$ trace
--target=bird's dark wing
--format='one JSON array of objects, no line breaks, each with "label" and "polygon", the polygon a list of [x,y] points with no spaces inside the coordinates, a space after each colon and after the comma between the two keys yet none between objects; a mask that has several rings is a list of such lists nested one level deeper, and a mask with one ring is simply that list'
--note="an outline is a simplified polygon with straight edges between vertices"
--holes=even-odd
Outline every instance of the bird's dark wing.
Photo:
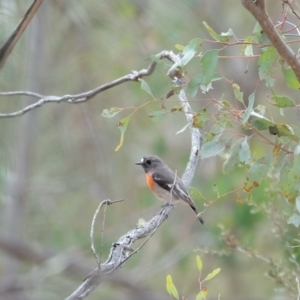
[{"label": "bird's dark wing", "polygon": [[171,174],[159,175],[158,174],[154,172],[152,175],[153,180],[161,187],[168,191],[171,191],[172,186],[174,182],[174,179]]},{"label": "bird's dark wing", "polygon": [[[172,191],[173,195],[177,198],[186,199],[184,198],[189,198],[189,196],[185,186],[182,181],[179,177],[176,177],[176,182],[175,179],[175,174],[170,173],[162,174],[153,173],[152,176],[155,182],[161,187],[168,191]],[[174,187],[172,189],[172,187],[174,183]]]}]

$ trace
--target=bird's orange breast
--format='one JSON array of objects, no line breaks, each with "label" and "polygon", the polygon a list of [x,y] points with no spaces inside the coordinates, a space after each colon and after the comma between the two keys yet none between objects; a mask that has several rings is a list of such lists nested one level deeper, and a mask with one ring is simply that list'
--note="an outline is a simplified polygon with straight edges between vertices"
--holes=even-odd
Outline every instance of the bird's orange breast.
[{"label": "bird's orange breast", "polygon": [[146,178],[148,186],[150,189],[151,190],[153,191],[155,186],[155,183],[152,177],[152,174],[148,173],[146,174]]}]

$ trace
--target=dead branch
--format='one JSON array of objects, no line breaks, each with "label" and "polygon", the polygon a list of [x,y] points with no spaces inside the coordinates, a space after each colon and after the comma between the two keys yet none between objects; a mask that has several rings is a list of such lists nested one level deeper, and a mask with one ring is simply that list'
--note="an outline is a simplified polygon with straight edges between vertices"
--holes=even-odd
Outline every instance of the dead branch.
[{"label": "dead branch", "polygon": [[[72,95],[56,96],[44,96],[33,92],[27,91],[1,92],[0,96],[9,96],[24,95],[29,97],[38,98],[39,100],[27,106],[20,110],[10,113],[4,113],[0,114],[0,118],[10,118],[20,116],[45,104],[50,103],[58,103],[62,102],[70,104],[76,104],[88,101],[100,93],[104,91],[126,82],[132,81],[136,81],[140,78],[151,75],[157,66],[157,62],[152,61],[147,69],[143,69],[139,71],[133,71],[130,73],[111,82],[101,85],[94,89],[81,93]],[[156,58],[161,59],[166,58],[170,60],[174,54],[170,51],[163,51],[156,55]]]},{"label": "dead branch", "polygon": [[83,299],[87,297],[102,281],[111,275],[121,267],[124,263],[131,255],[133,251],[135,252],[132,247],[133,243],[140,239],[145,238],[160,226],[168,217],[169,213],[173,207],[173,206],[166,205],[152,218],[141,227],[131,230],[119,238],[117,242],[113,244],[109,255],[107,260],[93,271],[84,281],[66,300],[74,300]]}]

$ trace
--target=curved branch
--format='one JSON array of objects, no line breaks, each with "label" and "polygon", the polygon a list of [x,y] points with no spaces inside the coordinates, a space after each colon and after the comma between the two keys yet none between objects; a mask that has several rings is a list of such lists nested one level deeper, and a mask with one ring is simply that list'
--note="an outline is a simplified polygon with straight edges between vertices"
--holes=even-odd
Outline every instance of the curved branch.
[{"label": "curved branch", "polygon": [[[150,63],[147,69],[143,69],[139,71],[132,71],[131,73],[117,79],[111,82],[101,85],[94,89],[81,93],[72,95],[56,96],[43,96],[39,94],[32,92],[28,91],[24,91],[4,92],[0,93],[0,96],[8,96],[23,95],[31,97],[38,98],[39,100],[27,106],[20,110],[10,113],[4,113],[0,114],[0,118],[10,118],[20,116],[43,105],[47,103],[58,103],[63,102],[71,104],[76,104],[81,103],[87,101],[91,99],[100,93],[111,88],[126,82],[131,81],[138,81],[138,79],[146,76],[150,76],[154,71],[158,63],[154,61]],[[157,59],[169,58],[169,51],[163,51],[156,55]]]},{"label": "curved branch", "polygon": [[84,102],[92,98],[98,94],[106,90],[121,84],[125,82],[132,81],[138,81],[138,79],[152,74],[156,66],[157,62],[152,62],[147,69],[143,69],[138,72],[134,71],[130,74],[124,76],[109,83],[100,86],[92,90],[83,93],[71,95],[57,96],[42,96],[36,93],[25,91],[6,92],[0,93],[0,96],[5,96],[24,95],[34,97],[40,99],[32,104],[27,106],[21,110],[10,113],[4,113],[0,114],[0,118],[10,118],[20,116],[43,105],[47,103],[58,103],[63,102],[72,104],[76,104]]},{"label": "curved branch", "polygon": [[[194,175],[197,165],[199,157],[200,146],[201,138],[201,134],[199,129],[195,128],[190,125],[191,137],[191,146],[190,157],[186,168],[183,175],[182,176],[182,180],[186,186],[190,185]],[[185,91],[182,89],[179,94],[178,96],[183,106],[186,116],[188,123],[192,124],[193,122],[193,117],[191,113],[191,108],[186,97]]]},{"label": "curved branch", "polygon": [[122,266],[131,255],[133,251],[132,246],[134,242],[138,240],[146,237],[159,227],[168,217],[169,212],[173,209],[173,205],[166,205],[151,219],[147,222],[143,226],[132,230],[121,236],[117,242],[112,245],[108,259],[102,264],[93,271],[84,281],[66,300],[76,300],[83,299],[89,295],[102,281],[112,274]]},{"label": "curved branch", "polygon": [[270,17],[269,17],[265,8],[265,0],[241,0],[243,5],[253,16],[257,20],[274,47],[275,47],[280,55],[287,63],[293,70],[299,82],[300,82],[300,64],[294,51],[286,44],[282,38],[278,33],[275,28]]},{"label": "curved branch", "polygon": [[192,127],[193,120],[193,116],[191,113],[192,110],[185,93],[183,86],[185,86],[185,82],[184,78],[180,72],[176,67],[181,65],[181,61],[180,57],[176,55],[172,51],[168,52],[165,52],[165,58],[167,58],[175,64],[173,65],[167,74],[173,79],[173,85],[176,87],[182,87],[178,95],[179,100],[181,103],[186,116],[187,120],[190,125],[191,137],[191,146],[190,157],[186,168],[182,176],[182,180],[187,187],[189,186],[194,176],[195,171],[198,163],[201,138],[201,134],[199,129]]}]

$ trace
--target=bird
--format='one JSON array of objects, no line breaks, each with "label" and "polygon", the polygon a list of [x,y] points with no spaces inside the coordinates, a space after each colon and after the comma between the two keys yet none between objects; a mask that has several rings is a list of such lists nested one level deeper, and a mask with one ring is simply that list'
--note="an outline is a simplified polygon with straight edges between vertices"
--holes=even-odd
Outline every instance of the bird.
[{"label": "bird", "polygon": [[194,212],[201,223],[201,224],[205,224],[203,219],[198,212],[196,206],[194,202],[190,196],[183,182],[172,169],[167,166],[158,156],[153,155],[149,155],[144,157],[139,161],[134,164],[141,165],[146,173],[146,179],[148,186],[150,189],[158,199],[168,203],[175,202],[180,200],[189,205]]}]

